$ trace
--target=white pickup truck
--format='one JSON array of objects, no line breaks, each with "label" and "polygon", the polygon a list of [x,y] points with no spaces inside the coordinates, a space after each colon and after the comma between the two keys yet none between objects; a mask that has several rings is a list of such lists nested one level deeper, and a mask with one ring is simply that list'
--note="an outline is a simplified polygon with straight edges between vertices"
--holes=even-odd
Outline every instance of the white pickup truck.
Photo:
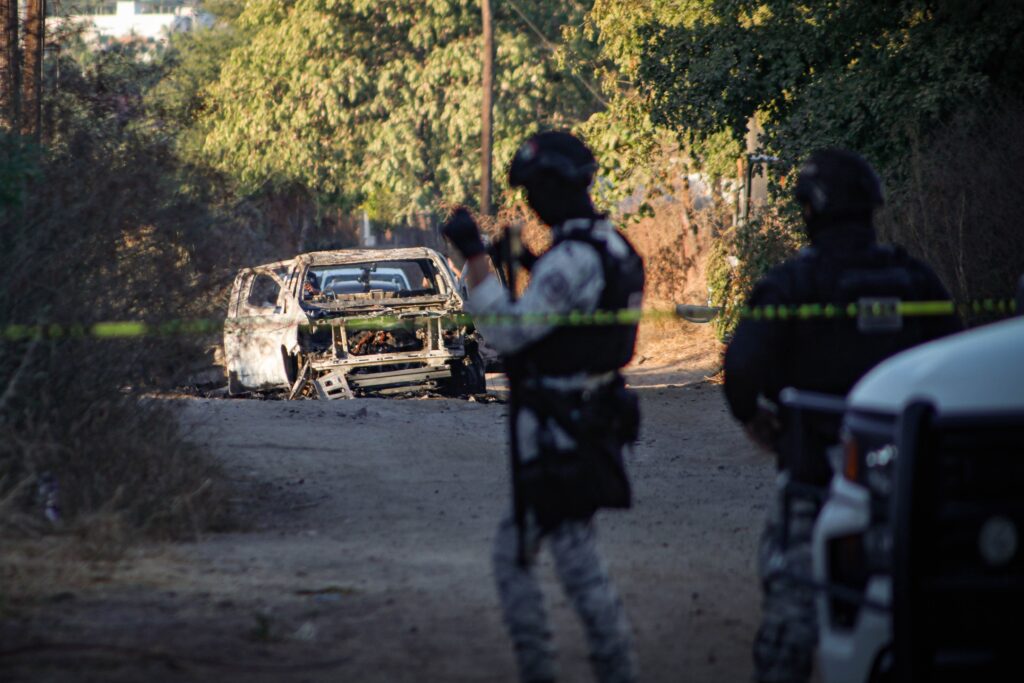
[{"label": "white pickup truck", "polygon": [[881,363],[858,382],[845,401],[843,445],[833,453],[834,477],[813,534],[813,580],[818,588],[819,666],[824,683],[865,683],[869,681],[1024,681],[1024,666],[1018,652],[1024,608],[1024,316],[988,325],[908,350]]}]

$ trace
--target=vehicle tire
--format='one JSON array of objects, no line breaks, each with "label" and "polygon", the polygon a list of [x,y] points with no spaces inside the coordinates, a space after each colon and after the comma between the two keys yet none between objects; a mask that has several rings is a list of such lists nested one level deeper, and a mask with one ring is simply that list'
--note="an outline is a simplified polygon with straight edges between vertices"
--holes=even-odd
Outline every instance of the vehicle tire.
[{"label": "vehicle tire", "polygon": [[454,361],[451,366],[452,378],[449,384],[447,393],[454,395],[478,394],[486,392],[485,365],[478,349],[467,349],[466,355],[461,359]]},{"label": "vehicle tire", "polygon": [[466,375],[466,379],[467,393],[474,394],[486,393],[486,373],[485,364],[478,350],[474,349],[467,353],[468,364],[464,366],[467,370]]},{"label": "vehicle tire", "polygon": [[238,379],[237,373],[234,371],[230,371],[227,373],[228,383],[227,389],[230,396],[236,396],[245,393],[245,389],[241,385]]},{"label": "vehicle tire", "polygon": [[295,382],[299,371],[299,366],[297,357],[288,353],[282,345],[281,350],[285,375],[288,383],[289,390]]}]

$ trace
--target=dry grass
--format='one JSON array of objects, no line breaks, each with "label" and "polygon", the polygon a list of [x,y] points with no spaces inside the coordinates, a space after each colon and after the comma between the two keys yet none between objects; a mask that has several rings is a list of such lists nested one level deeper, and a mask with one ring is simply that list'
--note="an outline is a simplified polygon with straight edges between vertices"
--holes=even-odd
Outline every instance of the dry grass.
[{"label": "dry grass", "polygon": [[[109,582],[117,574],[132,566],[139,554],[133,550],[136,533],[125,522],[122,514],[96,513],[83,516],[59,533],[50,532],[33,536],[3,537],[4,551],[0,558],[0,617],[6,612],[17,612],[41,601],[59,601],[65,596]],[[159,547],[154,547],[146,552],[159,552]]]},{"label": "dry grass", "polygon": [[649,305],[661,306],[678,303],[704,304],[707,300],[707,261],[713,241],[713,222],[708,210],[694,211],[685,191],[681,190],[674,201],[660,205],[654,217],[646,218],[626,228],[624,232],[644,258],[647,278],[645,298]]},{"label": "dry grass", "polygon": [[1024,272],[1024,232],[1020,228],[1019,198],[1024,194],[1024,178],[1019,171],[1024,165],[1024,134],[1019,126],[1024,113],[1024,101],[1004,101],[988,108],[966,113],[932,135],[925,146],[915,151],[910,160],[911,173],[907,186],[892,193],[889,208],[883,213],[880,228],[885,238],[902,244],[934,267],[957,301],[965,302],[985,298],[1012,299],[1018,279]]},{"label": "dry grass", "polygon": [[[172,411],[142,397],[146,391],[175,384],[203,355],[205,339],[171,335],[117,340],[82,336],[46,334],[21,338],[0,337],[0,540],[5,546],[0,568],[8,592],[21,582],[47,581],[50,565],[72,565],[63,552],[92,562],[117,559],[136,538],[189,538],[227,523],[221,473],[208,454],[185,440]],[[11,324],[80,326],[86,331],[95,322],[110,320],[162,321],[208,315],[219,275],[207,269],[221,227],[206,204],[182,190],[181,170],[166,140],[124,114],[120,88],[131,94],[136,63],[106,57],[91,72],[62,64],[60,87],[50,87],[43,148],[0,133],[0,330]]]},{"label": "dry grass", "polygon": [[692,323],[682,320],[647,320],[640,325],[636,351],[630,368],[634,369],[653,366],[683,370],[688,368],[699,369],[707,374],[714,374],[721,365],[720,353],[723,345],[717,338],[712,325]]},{"label": "dry grass", "polygon": [[[8,481],[19,481],[5,496],[7,508],[22,512],[19,523],[2,525],[10,532],[22,528],[31,535],[48,528],[58,532],[85,519],[101,520],[116,517],[132,533],[161,538],[193,538],[206,529],[223,527],[227,522],[221,471],[206,453],[188,443],[180,434],[177,421],[167,408],[128,396],[92,403],[62,426],[33,419],[32,425],[6,426],[0,432],[6,444],[0,451],[0,464]],[[46,504],[40,483],[48,477],[53,479],[61,523],[43,525]],[[26,515],[35,522],[25,523]]]}]

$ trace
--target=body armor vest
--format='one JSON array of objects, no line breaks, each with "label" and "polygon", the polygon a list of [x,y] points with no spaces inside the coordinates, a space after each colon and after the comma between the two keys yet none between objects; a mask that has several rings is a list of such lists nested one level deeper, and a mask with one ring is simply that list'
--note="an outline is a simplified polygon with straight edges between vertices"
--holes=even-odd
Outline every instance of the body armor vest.
[{"label": "body armor vest", "polygon": [[635,346],[644,281],[643,263],[633,246],[620,234],[628,253],[618,258],[610,253],[605,239],[593,234],[592,228],[580,228],[561,236],[554,246],[566,240],[577,240],[591,245],[601,257],[604,286],[598,305],[598,311],[618,314],[629,309],[637,314],[634,321],[618,323],[563,325],[522,351],[517,358],[531,371],[542,375],[562,376],[580,373],[599,373],[623,368],[632,358]]},{"label": "body armor vest", "polygon": [[[856,381],[881,361],[903,350],[936,337],[933,320],[923,317],[902,318],[899,313],[866,320],[841,316],[831,320],[819,319],[795,323],[791,349],[781,361],[787,383],[800,388],[836,395],[846,394]],[[876,244],[850,253],[824,253],[812,248],[805,249],[792,271],[792,294],[795,301],[836,305],[841,311],[848,305],[876,301],[912,301],[930,298],[931,294],[923,283],[923,272],[900,247]],[[804,417],[801,435],[787,429],[781,438],[782,466],[790,471],[795,480],[825,486],[832,475],[823,450],[838,439],[840,417],[815,415]]]}]

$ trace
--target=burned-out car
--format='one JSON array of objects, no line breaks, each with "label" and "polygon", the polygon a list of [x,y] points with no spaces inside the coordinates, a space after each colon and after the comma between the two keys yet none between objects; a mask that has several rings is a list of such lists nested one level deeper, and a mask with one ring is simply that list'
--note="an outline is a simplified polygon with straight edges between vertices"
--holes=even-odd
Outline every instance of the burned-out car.
[{"label": "burned-out car", "polygon": [[224,342],[229,394],[258,390],[285,390],[289,397],[346,398],[361,394],[405,392],[415,388],[434,389],[454,394],[480,393],[485,390],[484,367],[476,334],[463,312],[464,302],[456,279],[443,256],[431,249],[422,247],[380,250],[343,250],[306,253],[286,261],[241,270],[234,282],[225,323]]}]

